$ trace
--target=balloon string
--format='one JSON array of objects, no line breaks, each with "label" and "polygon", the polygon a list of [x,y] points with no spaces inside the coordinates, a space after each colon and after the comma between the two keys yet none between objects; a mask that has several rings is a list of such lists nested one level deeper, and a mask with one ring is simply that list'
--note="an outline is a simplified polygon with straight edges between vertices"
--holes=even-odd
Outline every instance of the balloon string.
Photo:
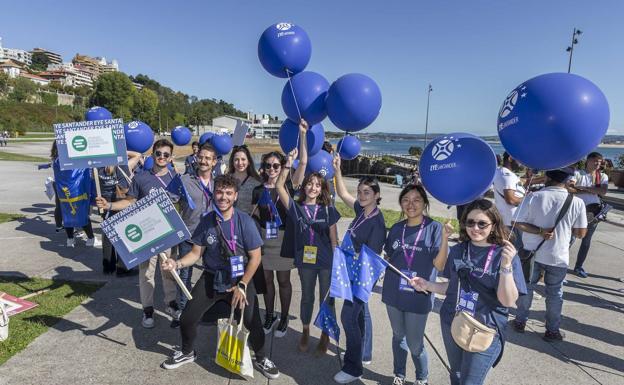
[{"label": "balloon string", "polygon": [[[298,126],[302,118],[301,114],[295,94],[290,75],[290,71],[287,69],[285,69],[288,79],[288,83],[290,87],[293,98],[297,111],[299,118],[299,122],[296,122]],[[296,139],[297,137],[296,144],[296,148],[298,148],[299,144],[299,129],[297,126],[297,134]]]},{"label": "balloon string", "polygon": [[524,196],[518,208],[515,213],[512,221],[512,225],[507,239],[508,241],[510,240],[513,233],[515,227],[516,221],[522,209],[522,207],[528,195],[528,189],[530,188],[534,175],[535,174],[532,174],[527,185],[527,191]]},{"label": "balloon string", "polygon": [[346,130],[345,132],[342,139],[339,141],[337,151],[338,156],[340,156],[340,152],[342,147],[344,143],[344,140],[347,135],[347,134]]}]

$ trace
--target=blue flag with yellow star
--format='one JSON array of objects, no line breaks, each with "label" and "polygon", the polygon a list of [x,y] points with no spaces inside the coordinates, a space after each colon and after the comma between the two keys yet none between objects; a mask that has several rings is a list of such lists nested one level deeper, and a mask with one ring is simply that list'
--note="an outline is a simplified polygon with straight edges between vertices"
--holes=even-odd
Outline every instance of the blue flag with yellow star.
[{"label": "blue flag with yellow star", "polygon": [[364,243],[358,258],[354,260],[352,291],[353,295],[364,302],[368,302],[373,286],[379,278],[382,272],[384,272],[387,266],[387,262],[365,245]]},{"label": "blue flag with yellow star", "polygon": [[353,301],[353,297],[351,289],[351,284],[347,266],[347,261],[344,253],[338,246],[334,250],[332,270],[330,290],[330,296],[334,298],[342,298],[346,300]]},{"label": "blue flag with yellow star", "polygon": [[314,322],[314,325],[322,330],[322,332],[338,343],[339,343],[340,329],[335,315],[326,299],[321,305],[317,316]]}]

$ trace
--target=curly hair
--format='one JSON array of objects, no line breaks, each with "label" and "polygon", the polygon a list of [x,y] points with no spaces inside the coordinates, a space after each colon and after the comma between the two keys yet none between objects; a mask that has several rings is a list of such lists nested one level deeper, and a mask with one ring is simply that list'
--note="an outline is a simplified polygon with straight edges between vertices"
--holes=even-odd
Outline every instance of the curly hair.
[{"label": "curly hair", "polygon": [[227,174],[223,175],[220,175],[214,178],[214,190],[225,188],[233,188],[237,193],[239,190],[239,183],[237,179],[231,174]]},{"label": "curly hair", "polygon": [[459,236],[461,242],[470,241],[470,238],[467,232],[465,224],[468,214],[474,210],[482,210],[492,223],[492,229],[487,239],[487,243],[495,244],[501,246],[503,245],[503,241],[508,239],[510,234],[504,223],[500,214],[493,202],[485,199],[478,199],[469,204],[464,210],[460,222],[460,229]]},{"label": "curly hair", "polygon": [[306,198],[305,187],[307,184],[311,182],[313,178],[316,178],[319,182],[321,186],[321,193],[317,196],[316,200],[316,204],[328,206],[331,204],[331,200],[328,183],[325,179],[320,173],[316,172],[312,172],[305,176],[300,188],[300,193],[298,197],[298,203],[303,204]]}]

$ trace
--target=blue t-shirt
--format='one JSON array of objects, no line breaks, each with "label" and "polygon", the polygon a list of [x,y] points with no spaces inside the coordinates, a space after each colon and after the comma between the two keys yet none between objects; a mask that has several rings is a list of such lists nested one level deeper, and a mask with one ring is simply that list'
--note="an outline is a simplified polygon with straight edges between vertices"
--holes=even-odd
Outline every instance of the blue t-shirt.
[{"label": "blue t-shirt", "polygon": [[127,196],[132,197],[138,200],[150,194],[151,190],[161,188],[166,189],[167,186],[173,178],[174,173],[168,170],[166,174],[157,177],[152,170],[146,171],[140,173],[136,173],[131,184],[130,189],[127,194]]},{"label": "blue t-shirt", "polygon": [[[441,321],[450,325],[455,314],[459,279],[457,270],[465,266],[471,266],[475,269],[472,277],[476,278],[481,284],[490,289],[490,293],[493,298],[497,298],[497,290],[500,275],[499,271],[501,260],[502,247],[497,247],[494,252],[492,260],[485,272],[483,271],[487,261],[487,257],[490,247],[480,247],[470,244],[470,258],[469,263],[465,253],[467,242],[450,247],[449,256],[444,271],[440,275],[449,279],[449,283],[445,298],[440,311]],[[490,327],[497,328],[493,316],[497,318],[499,324],[505,326],[507,321],[508,308],[505,307],[496,300],[497,305],[494,309],[483,300],[479,298],[476,303],[475,318]],[[525,295],[527,290],[519,257],[516,255],[512,261],[513,276],[519,295]]]},{"label": "blue t-shirt", "polygon": [[[291,199],[289,208],[288,215],[294,224],[295,258],[294,265],[299,268],[318,269],[332,269],[333,251],[329,233],[330,226],[335,225],[341,216],[333,206],[313,205],[306,205],[300,204]],[[304,245],[317,246],[316,264],[303,263]],[[310,230],[314,233],[313,242],[310,244]],[[314,213],[316,207],[318,207],[316,218],[313,221]],[[304,207],[306,207],[311,216],[309,217]]]},{"label": "blue t-shirt", "polygon": [[[234,220],[234,238],[236,241],[236,251],[233,255],[240,255],[247,259],[247,253],[251,250],[259,248],[263,245],[263,241],[253,220],[249,215],[235,208],[232,217],[228,220],[219,223],[217,220],[217,214],[213,211],[202,217],[200,222],[193,234],[191,242],[195,244],[206,248],[202,256],[204,268],[211,271],[222,270],[228,270],[230,267],[229,259],[222,252],[221,243],[225,242],[223,238],[231,241],[231,221]],[[221,225],[222,233],[217,227]]]},{"label": "blue t-shirt", "polygon": [[[390,230],[384,248],[391,264],[401,271],[409,271],[430,281],[435,281],[437,274],[433,262],[439,252],[442,242],[442,224],[424,216],[424,226],[421,236],[414,249],[414,245],[421,226],[406,226],[407,220],[396,223]],[[433,294],[427,294],[413,290],[414,291],[399,290],[401,275],[387,268],[383,284],[382,301],[387,304],[405,312],[424,314],[432,310],[434,298]],[[414,257],[409,268],[404,253],[404,247],[409,257],[414,250]],[[403,231],[405,227],[405,247],[403,243]]]},{"label": "blue t-shirt", "polygon": [[381,254],[386,238],[386,233],[384,217],[379,209],[375,215],[365,219],[364,210],[360,204],[356,201],[354,204],[355,218],[351,223],[349,227],[349,231],[345,235],[350,234],[353,245],[356,253],[359,253],[363,244],[365,244],[377,254]]}]

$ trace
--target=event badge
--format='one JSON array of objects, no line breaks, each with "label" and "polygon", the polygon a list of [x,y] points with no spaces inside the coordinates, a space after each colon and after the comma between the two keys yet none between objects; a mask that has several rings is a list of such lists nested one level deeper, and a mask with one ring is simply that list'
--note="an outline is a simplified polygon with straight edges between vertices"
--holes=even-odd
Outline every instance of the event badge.
[{"label": "event badge", "polygon": [[460,289],[460,297],[458,302],[456,311],[463,311],[470,314],[472,316],[474,316],[477,302],[478,300],[478,292],[466,292],[462,289]]},{"label": "event badge", "polygon": [[[399,290],[402,291],[410,292],[414,292],[415,290],[404,277],[400,277]],[[417,276],[417,274],[418,273],[407,270],[402,270],[402,273],[411,278],[413,278]]]},{"label": "event badge", "polygon": [[305,247],[304,245],[303,259],[303,263],[312,264],[316,264],[317,258],[317,248],[316,246],[312,246],[306,245]]},{"label": "event badge", "polygon": [[266,224],[266,230],[265,239],[277,239],[278,237],[278,229],[279,227],[275,221],[267,221]]},{"label": "event badge", "polygon": [[233,278],[237,278],[244,275],[244,260],[242,256],[232,256],[231,258],[230,256],[231,273],[231,277]]}]

